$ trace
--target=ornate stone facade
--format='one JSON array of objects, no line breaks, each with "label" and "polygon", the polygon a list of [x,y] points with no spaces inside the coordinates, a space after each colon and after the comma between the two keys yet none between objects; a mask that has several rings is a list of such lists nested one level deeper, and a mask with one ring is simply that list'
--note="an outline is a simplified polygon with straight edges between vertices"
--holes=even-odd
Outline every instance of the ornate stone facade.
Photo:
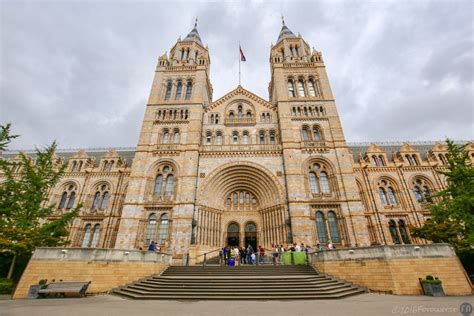
[{"label": "ornate stone facade", "polygon": [[[271,78],[268,101],[239,86],[216,101],[212,101],[213,90],[209,77],[211,60],[208,48],[204,46],[195,27],[185,39],[177,42],[168,54],[159,57],[138,143],[136,148],[103,151],[58,152],[58,163],[68,163],[63,180],[51,192],[51,201],[57,205],[59,214],[80,203],[84,204],[82,212],[72,225],[70,238],[73,246],[133,249],[146,248],[150,241],[156,241],[162,249],[177,254],[189,252],[192,248],[201,252],[215,249],[228,244],[260,244],[269,247],[273,244],[302,243],[313,246],[331,241],[338,247],[423,242],[410,236],[410,226],[419,226],[430,216],[427,206],[432,200],[431,195],[445,186],[445,180],[437,173],[446,166],[446,148],[440,144],[391,144],[351,145],[346,143],[321,53],[312,49],[304,39],[294,35],[284,24],[277,42],[270,51]],[[470,144],[468,149],[474,162],[474,145]],[[14,153],[4,153],[4,157],[16,160]]]}]

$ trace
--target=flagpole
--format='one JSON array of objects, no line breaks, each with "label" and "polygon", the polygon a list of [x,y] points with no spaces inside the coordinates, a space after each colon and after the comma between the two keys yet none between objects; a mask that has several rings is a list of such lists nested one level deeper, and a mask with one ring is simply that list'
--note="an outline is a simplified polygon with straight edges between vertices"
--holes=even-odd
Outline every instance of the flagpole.
[{"label": "flagpole", "polygon": [[240,49],[241,51],[240,42],[239,40],[239,52],[238,50],[239,58],[239,87],[241,84],[241,56]]}]

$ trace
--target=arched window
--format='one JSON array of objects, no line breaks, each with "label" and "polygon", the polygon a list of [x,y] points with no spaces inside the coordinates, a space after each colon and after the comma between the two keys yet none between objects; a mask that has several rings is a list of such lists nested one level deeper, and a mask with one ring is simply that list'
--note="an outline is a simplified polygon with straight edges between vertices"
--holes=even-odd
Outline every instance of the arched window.
[{"label": "arched window", "polygon": [[59,207],[57,208],[62,209],[65,207],[65,206],[67,198],[67,192],[63,192],[61,196],[60,203],[59,202]]},{"label": "arched window", "polygon": [[172,90],[172,82],[170,81],[167,82],[165,97],[165,101],[166,100],[170,99]]},{"label": "arched window", "polygon": [[301,97],[305,97],[305,93],[303,81],[302,79],[299,79],[297,83],[298,87],[298,95]]},{"label": "arched window", "polygon": [[233,144],[238,144],[239,142],[239,138],[237,132],[234,132],[232,136]]},{"label": "arched window", "polygon": [[399,244],[401,243],[400,240],[399,236],[398,236],[396,224],[394,220],[390,220],[389,223],[389,229],[392,240],[394,244]]},{"label": "arched window", "polygon": [[263,131],[262,130],[259,134],[259,143],[261,144],[265,144],[265,136]]},{"label": "arched window", "polygon": [[207,133],[206,134],[206,144],[209,145],[212,143],[212,136],[210,132],[209,132]]},{"label": "arched window", "polygon": [[432,202],[432,198],[430,190],[427,186],[424,186],[423,189],[424,198],[425,198],[427,202]]},{"label": "arched window", "polygon": [[78,165],[77,172],[80,172],[82,168],[83,162],[84,161],[80,161]]},{"label": "arched window", "polygon": [[379,194],[381,201],[383,205],[388,205],[388,202],[385,190],[383,188],[379,188]]},{"label": "arched window", "polygon": [[397,203],[396,197],[392,188],[390,187],[387,188],[387,193],[388,199],[391,205],[396,205]]},{"label": "arched window", "polygon": [[422,202],[423,200],[423,196],[421,191],[419,187],[417,186],[415,186],[413,190],[414,190],[415,197],[418,202]]},{"label": "arched window", "polygon": [[270,144],[274,144],[276,143],[276,139],[275,132],[272,131],[270,134]]},{"label": "arched window", "polygon": [[92,238],[91,244],[91,248],[96,248],[99,240],[100,234],[100,224],[96,224],[94,227]]},{"label": "arched window", "polygon": [[378,164],[377,157],[374,155],[371,156],[372,165],[374,166],[378,166]]},{"label": "arched window", "polygon": [[296,96],[295,93],[293,82],[290,78],[288,81],[288,87],[289,95],[290,97],[294,97]]},{"label": "arched window", "polygon": [[76,195],[74,191],[72,192],[71,193],[69,197],[69,201],[68,201],[66,209],[70,209],[74,207],[75,198],[75,194]]},{"label": "arched window", "polygon": [[154,241],[155,237],[157,222],[157,218],[155,214],[154,213],[149,215],[148,220],[146,231],[145,240],[145,242],[147,245],[151,243],[151,241]]},{"label": "arched window", "polygon": [[308,83],[308,86],[309,94],[311,97],[315,97],[316,95],[316,91],[313,79],[310,79]]},{"label": "arched window", "polygon": [[182,82],[180,81],[178,81],[177,86],[175,98],[177,100],[181,98],[182,92]]},{"label": "arched window", "polygon": [[192,93],[192,82],[190,81],[187,82],[186,91],[186,95],[185,99],[187,100],[191,99]]},{"label": "arched window", "polygon": [[222,145],[222,134],[219,132],[217,132],[216,137],[216,144],[218,145]]},{"label": "arched window", "polygon": [[239,199],[239,203],[242,204],[244,203],[244,192],[240,192],[239,196],[240,198]]},{"label": "arched window", "polygon": [[322,212],[318,211],[316,214],[316,223],[317,233],[318,239],[320,243],[325,243],[328,241],[327,234],[326,226],[324,220],[324,216]]},{"label": "arched window", "polygon": [[252,116],[251,112],[249,111],[247,111],[246,116],[247,118],[251,118]]},{"label": "arched window", "polygon": [[232,121],[234,118],[234,114],[235,113],[231,112],[229,114],[229,119]]},{"label": "arched window", "polygon": [[311,193],[318,194],[319,192],[319,188],[318,186],[316,174],[314,172],[310,172],[309,175],[310,189]]},{"label": "arched window", "polygon": [[163,176],[161,174],[156,177],[155,182],[154,194],[157,195],[161,195],[163,182]]},{"label": "arched window", "polygon": [[107,172],[111,171],[112,167],[114,163],[113,159],[112,161],[110,161],[108,165],[106,170]]},{"label": "arched window", "polygon": [[103,210],[107,208],[108,201],[109,197],[109,193],[108,192],[104,192],[102,197],[102,201],[100,209],[101,208]]},{"label": "arched window", "polygon": [[161,245],[165,244],[166,240],[168,236],[168,230],[169,222],[167,213],[160,216],[160,222],[158,232],[158,244],[162,244]]},{"label": "arched window", "polygon": [[330,193],[330,187],[327,173],[325,171],[321,171],[320,174],[320,181],[321,191],[324,193]]},{"label": "arched window", "polygon": [[249,205],[250,203],[250,195],[251,194],[247,193],[245,195],[246,200],[246,204]]},{"label": "arched window", "polygon": [[438,154],[439,159],[443,165],[447,165],[447,161],[446,156],[440,153],[439,156]]},{"label": "arched window", "polygon": [[307,141],[309,140],[308,127],[304,126],[302,130],[302,133],[303,141]]},{"label": "arched window", "polygon": [[243,134],[243,144],[249,144],[249,137],[248,132],[245,131]]},{"label": "arched window", "polygon": [[239,105],[238,108],[238,118],[242,118],[243,114],[243,109],[241,105]]},{"label": "arched window", "polygon": [[238,193],[234,192],[236,193],[233,193],[233,204],[236,205],[238,204]]},{"label": "arched window", "polygon": [[419,162],[417,157],[414,153],[412,156],[414,165],[419,165]]},{"label": "arched window", "polygon": [[75,161],[73,161],[71,167],[71,172],[76,172],[76,168],[77,162]]},{"label": "arched window", "polygon": [[169,132],[166,130],[165,129],[163,136],[162,143],[164,144],[168,144],[169,142]]},{"label": "arched window", "polygon": [[321,135],[318,127],[316,126],[314,126],[312,130],[312,134],[313,138],[314,141],[318,141],[321,140]]},{"label": "arched window", "polygon": [[385,166],[385,161],[383,155],[379,155],[379,161],[381,166]]},{"label": "arched window", "polygon": [[415,165],[414,161],[412,160],[412,156],[411,156],[407,154],[408,155],[405,155],[406,160],[408,161],[409,165]]},{"label": "arched window", "polygon": [[174,176],[172,175],[168,175],[166,179],[165,192],[165,196],[171,196],[173,194],[174,188]]},{"label": "arched window", "polygon": [[99,205],[100,197],[100,192],[96,192],[94,198],[92,206],[92,209],[97,209]]},{"label": "arched window", "polygon": [[84,248],[88,247],[89,246],[90,236],[91,228],[91,224],[87,224],[85,227],[85,230],[81,247]]},{"label": "arched window", "polygon": [[389,183],[385,180],[380,180],[378,183],[379,190],[379,194],[381,201],[383,205],[396,205],[398,204],[396,194],[394,188],[393,190],[394,185],[390,183]]},{"label": "arched window", "polygon": [[180,134],[179,130],[175,130],[174,132],[173,141],[174,144],[179,144],[180,140]]},{"label": "arched window", "polygon": [[429,188],[431,184],[426,180],[422,178],[416,178],[413,182],[413,189],[415,196],[416,199],[419,203],[432,202],[432,197],[430,188]]},{"label": "arched window", "polygon": [[316,194],[323,193],[327,194],[331,193],[331,189],[328,175],[326,166],[319,163],[313,163],[309,168],[309,172],[308,176],[310,184],[310,190],[312,194]]},{"label": "arched window", "polygon": [[400,235],[404,244],[411,244],[411,243],[407,230],[404,220],[399,220],[399,223],[398,221]]},{"label": "arched window", "polygon": [[340,241],[339,228],[338,230],[337,219],[335,214],[333,211],[329,211],[328,214],[328,222],[329,230],[332,242],[339,243]]}]

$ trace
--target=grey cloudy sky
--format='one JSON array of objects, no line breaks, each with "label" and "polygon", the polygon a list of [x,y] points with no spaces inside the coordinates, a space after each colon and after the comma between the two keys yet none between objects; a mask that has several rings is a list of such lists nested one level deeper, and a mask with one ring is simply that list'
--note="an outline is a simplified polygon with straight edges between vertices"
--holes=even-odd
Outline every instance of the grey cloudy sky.
[{"label": "grey cloudy sky", "polygon": [[473,1],[406,1],[293,1],[282,2],[248,1],[217,2],[179,1],[172,2],[130,1],[0,1],[0,75],[0,124],[11,121],[15,133],[22,136],[12,144],[11,148],[30,148],[57,140],[62,148],[83,147],[135,146],[137,139],[158,56],[170,50],[180,35],[184,37],[192,28],[195,16],[199,17],[198,29],[204,43],[209,46],[211,57],[211,79],[214,89],[214,101],[237,86],[238,40],[240,40],[248,61],[242,67],[242,86],[267,99],[270,74],[268,61],[270,44],[275,42],[281,28],[281,13],[285,16],[286,24],[296,35],[299,31],[310,45],[322,51],[347,141],[420,140],[441,140],[448,137],[460,140],[473,139],[474,119],[474,50]]}]

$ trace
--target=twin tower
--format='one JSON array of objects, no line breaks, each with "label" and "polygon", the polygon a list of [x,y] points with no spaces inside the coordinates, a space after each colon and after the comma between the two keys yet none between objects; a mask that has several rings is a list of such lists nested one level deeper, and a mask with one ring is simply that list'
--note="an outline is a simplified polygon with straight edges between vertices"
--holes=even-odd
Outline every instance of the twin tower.
[{"label": "twin tower", "polygon": [[179,39],[170,52],[159,58],[132,166],[115,244],[115,248],[132,249],[144,247],[153,240],[163,249],[178,254],[191,251],[204,252],[228,245],[262,245],[268,248],[273,244],[302,243],[313,246],[330,242],[340,246],[369,245],[366,217],[354,176],[352,155],[347,147],[321,53],[312,49],[301,36],[297,36],[283,23],[277,42],[272,46],[270,55],[271,75],[268,101],[239,86],[214,102],[210,73],[211,62],[208,48],[204,46],[196,26],[183,40]]}]

